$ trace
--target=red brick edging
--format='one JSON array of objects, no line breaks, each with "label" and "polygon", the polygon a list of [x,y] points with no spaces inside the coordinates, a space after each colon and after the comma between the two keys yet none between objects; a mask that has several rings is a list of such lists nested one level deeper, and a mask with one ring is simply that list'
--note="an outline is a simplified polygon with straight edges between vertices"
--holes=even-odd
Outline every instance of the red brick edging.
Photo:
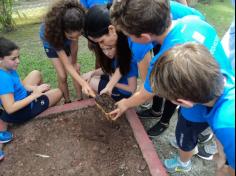
[{"label": "red brick edging", "polygon": [[[142,152],[143,156],[146,161],[152,176],[167,176],[167,175],[166,171],[161,162],[157,154],[153,144],[151,140],[149,138],[142,124],[137,116],[137,115],[133,109],[126,111],[126,117],[129,122],[132,129],[137,142]],[[46,117],[46,116],[70,111],[77,110],[91,106],[95,106],[95,102],[94,99],[86,99],[88,100],[79,101],[68,104],[57,106],[50,108],[38,116],[39,118]]]}]

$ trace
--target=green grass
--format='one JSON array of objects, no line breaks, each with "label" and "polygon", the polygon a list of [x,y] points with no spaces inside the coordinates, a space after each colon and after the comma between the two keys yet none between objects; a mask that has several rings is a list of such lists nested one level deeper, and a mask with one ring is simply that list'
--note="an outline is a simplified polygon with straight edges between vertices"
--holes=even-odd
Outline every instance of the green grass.
[{"label": "green grass", "polygon": [[234,14],[234,10],[233,8],[230,0],[224,0],[224,2],[222,2],[219,0],[211,0],[211,2],[210,4],[204,3],[198,3],[195,7],[205,15],[208,22],[214,26],[217,29],[218,33],[219,36],[222,37],[228,28],[233,19]]},{"label": "green grass", "polygon": [[[13,16],[17,19],[16,21],[19,26],[17,30],[10,33],[0,33],[0,37],[2,35],[16,42],[21,48],[21,63],[18,71],[23,79],[30,71],[35,69],[39,70],[43,73],[44,81],[51,84],[53,87],[57,87],[57,80],[55,71],[50,61],[45,54],[38,34],[39,30],[39,24],[27,25],[23,24],[30,22],[35,22],[35,19],[39,21],[42,12],[43,14],[45,10],[39,9],[34,11],[35,12],[33,16],[28,16],[28,19],[20,18]],[[195,6],[206,16],[208,22],[214,26],[215,26],[220,36],[222,36],[228,28],[232,20],[234,11],[230,3],[226,0],[223,2],[212,0],[211,5],[200,3]],[[84,38],[80,38],[80,45],[78,57],[78,61],[81,65],[82,73],[84,73],[94,68],[94,62],[95,62],[93,54],[87,49],[87,42]],[[69,82],[70,91],[73,90],[71,82],[71,78]],[[31,13],[32,10],[28,12],[26,11],[19,13],[24,14]],[[74,98],[76,92],[71,91]]]}]

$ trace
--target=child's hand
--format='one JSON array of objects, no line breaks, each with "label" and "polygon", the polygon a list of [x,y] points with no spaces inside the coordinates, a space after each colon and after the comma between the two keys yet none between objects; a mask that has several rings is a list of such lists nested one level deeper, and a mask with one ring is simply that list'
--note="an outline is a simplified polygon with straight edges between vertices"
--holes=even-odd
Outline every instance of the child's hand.
[{"label": "child's hand", "polygon": [[109,112],[109,117],[114,121],[118,119],[126,110],[127,112],[128,107],[127,109],[128,106],[126,104],[126,99],[122,99],[122,100],[116,103],[117,107],[117,109],[113,111],[110,113]]},{"label": "child's hand", "polygon": [[82,86],[82,92],[85,94],[94,98],[96,97],[96,94],[95,93],[90,86],[86,83],[83,85]]},{"label": "child's hand", "polygon": [[50,90],[50,85],[48,84],[43,84],[39,86],[38,86],[34,89],[33,94],[37,95],[36,96],[36,97],[40,97],[43,93],[49,90]]},{"label": "child's hand", "polygon": [[73,66],[78,73],[80,73],[80,64],[77,63],[74,65]]},{"label": "child's hand", "polygon": [[112,88],[106,86],[100,93],[100,95],[105,94],[112,95]]}]

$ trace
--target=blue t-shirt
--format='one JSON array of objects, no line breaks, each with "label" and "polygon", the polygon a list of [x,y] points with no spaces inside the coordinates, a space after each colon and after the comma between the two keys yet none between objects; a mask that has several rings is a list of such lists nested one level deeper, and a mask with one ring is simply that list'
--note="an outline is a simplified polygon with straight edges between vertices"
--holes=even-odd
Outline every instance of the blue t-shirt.
[{"label": "blue t-shirt", "polygon": [[184,5],[175,1],[170,1],[170,8],[172,19],[175,20],[182,18],[189,15],[194,15],[199,17],[200,19],[205,20],[205,16],[202,13],[195,9]]},{"label": "blue t-shirt", "polygon": [[134,62],[138,63],[142,61],[146,54],[153,49],[153,45],[152,43],[144,44],[137,43],[132,41],[131,38],[128,38],[129,47],[130,47],[132,54],[132,58],[133,62]]},{"label": "blue t-shirt", "polygon": [[[22,84],[19,76],[16,71],[12,70],[11,71],[7,71],[0,69],[0,96],[8,94],[13,94],[14,96],[14,100],[17,101],[24,99],[26,96],[27,98],[27,92],[23,85]],[[1,99],[0,101],[0,105],[2,105]]]},{"label": "blue t-shirt", "polygon": [[[54,47],[46,40],[45,35],[45,25],[43,22],[40,26],[39,34],[40,38],[43,43],[44,48],[52,49],[56,51],[57,51],[59,50]],[[64,48],[66,48],[71,45],[71,40],[66,39],[64,43]]]},{"label": "blue t-shirt", "polygon": [[222,69],[227,70],[229,74],[234,75],[234,72],[226,55],[221,44],[219,37],[218,37],[215,29],[210,25],[204,21],[195,16],[187,16],[183,18],[175,21],[173,21],[173,27],[164,40],[161,47],[160,51],[152,60],[149,67],[148,74],[145,81],[144,86],[147,91],[151,93],[152,93],[152,90],[149,77],[155,63],[161,55],[171,48],[179,44],[181,44],[189,42],[195,42],[203,44],[204,46],[208,48],[211,53],[217,61]]},{"label": "blue t-shirt", "polygon": [[109,3],[112,3],[112,0],[80,0],[80,3],[84,8],[88,9],[96,5],[105,5]]},{"label": "blue t-shirt", "polygon": [[[222,145],[224,149],[224,152],[226,155],[227,160],[230,166],[234,169],[235,169],[235,78],[232,76],[227,76],[228,74],[226,72],[222,71],[223,74],[226,73],[227,82],[226,83],[223,94],[219,97],[215,104],[210,111],[209,111],[207,107],[203,105],[199,105],[197,106],[198,108],[194,110],[195,113],[191,112],[196,115],[195,119],[199,119],[203,122],[207,122],[218,139]],[[187,118],[186,116],[186,119],[192,121],[192,118]],[[184,108],[187,110],[189,109]]]}]

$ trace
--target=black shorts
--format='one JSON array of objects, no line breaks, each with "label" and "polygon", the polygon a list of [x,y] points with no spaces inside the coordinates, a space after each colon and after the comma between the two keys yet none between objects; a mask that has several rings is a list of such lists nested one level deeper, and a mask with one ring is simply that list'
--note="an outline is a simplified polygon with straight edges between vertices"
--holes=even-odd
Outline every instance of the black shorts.
[{"label": "black shorts", "polygon": [[201,133],[209,127],[209,124],[207,123],[200,123],[192,122],[187,120],[182,116],[180,112],[179,111],[179,115],[176,130],[176,138],[177,144],[182,151],[188,152],[192,151],[197,145],[198,141],[198,137],[200,133]]},{"label": "black shorts", "polygon": [[[112,96],[111,96],[115,101],[119,101],[123,99],[124,98],[128,98],[133,94],[127,95],[128,94],[123,94],[115,87],[112,91]],[[102,75],[99,83],[98,90],[99,95],[100,93],[106,86],[110,80],[108,75]]]},{"label": "black shorts", "polygon": [[[45,52],[48,58],[58,58],[59,57],[55,49],[51,48],[44,47]],[[69,55],[70,57],[71,53],[70,46],[68,45],[66,45],[63,49],[68,57]]]},{"label": "black shorts", "polygon": [[49,105],[49,100],[47,96],[46,95],[42,95],[42,96],[38,98],[29,104],[29,105],[22,109],[12,114],[8,114],[6,111],[2,111],[1,116],[0,114],[0,119],[4,121],[4,122],[11,123],[19,124],[24,123],[32,119],[47,109],[48,109]]}]

